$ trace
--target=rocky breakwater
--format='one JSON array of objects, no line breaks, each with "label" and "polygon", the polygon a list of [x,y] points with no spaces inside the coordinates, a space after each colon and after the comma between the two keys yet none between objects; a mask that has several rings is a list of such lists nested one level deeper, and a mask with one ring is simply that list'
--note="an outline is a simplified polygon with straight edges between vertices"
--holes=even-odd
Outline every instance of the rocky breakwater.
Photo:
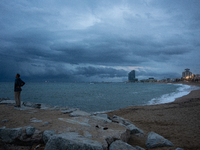
[{"label": "rocky breakwater", "polygon": [[[26,103],[22,103],[22,107],[17,109],[21,111],[29,109],[47,109],[60,111],[66,117],[57,118],[58,122],[59,121],[65,122],[63,127],[65,130],[60,131],[55,128],[51,128],[50,130],[41,131],[35,128],[33,124],[28,126],[13,128],[6,128],[6,126],[0,128],[0,140],[4,145],[8,144],[23,145],[45,144],[45,150],[95,150],[119,150],[123,148],[123,150],[134,150],[138,149],[143,150],[140,146],[133,147],[127,143],[129,139],[131,134],[136,134],[140,136],[144,136],[144,132],[138,128],[129,121],[125,119],[118,116],[109,117],[107,114],[91,114],[80,110],[75,108],[48,107],[48,106],[42,104]],[[171,142],[159,135],[153,132],[150,132],[146,144],[146,148],[151,148],[163,146],[174,146]],[[1,100],[0,104],[10,104],[15,103],[11,100]],[[38,120],[35,118],[30,120],[30,123],[37,123],[42,122],[42,120]],[[1,121],[9,121],[9,120],[4,119]],[[45,125],[48,125],[47,121]]]}]

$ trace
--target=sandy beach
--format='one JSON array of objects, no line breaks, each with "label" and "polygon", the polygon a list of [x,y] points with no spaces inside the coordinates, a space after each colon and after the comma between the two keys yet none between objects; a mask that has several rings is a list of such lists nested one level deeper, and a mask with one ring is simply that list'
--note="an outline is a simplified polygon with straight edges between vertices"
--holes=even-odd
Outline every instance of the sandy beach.
[{"label": "sandy beach", "polygon": [[[182,148],[186,150],[200,150],[200,142],[199,144],[200,138],[200,90],[190,91],[190,94],[177,99],[171,103],[155,105],[147,106],[133,106],[115,111],[108,113],[110,116],[115,115],[122,117],[131,121],[132,123],[145,132],[145,135],[141,141],[141,137],[132,136],[129,142],[132,146],[138,145],[145,148],[145,144],[147,137],[147,133],[153,131],[161,135],[171,141],[174,145],[174,147],[153,148],[155,149],[164,150],[173,150],[178,147]],[[200,86],[200,83],[184,83],[184,84]]]},{"label": "sandy beach", "polygon": [[[135,125],[139,128],[143,130],[145,134],[144,137],[139,137],[132,135],[128,143],[133,146],[137,145],[145,148],[145,144],[147,137],[147,133],[153,131],[161,135],[172,142],[174,145],[174,147],[169,147],[155,148],[153,149],[166,150],[173,150],[178,147],[182,148],[186,150],[200,150],[200,143],[199,145],[200,137],[200,90],[191,91],[191,93],[178,99],[171,103],[155,105],[147,106],[133,106],[114,111],[107,113],[111,118],[114,114],[115,115],[122,117],[131,121]],[[41,131],[50,130],[55,130],[59,132],[65,131],[65,124],[63,121],[59,121],[58,118],[66,117],[66,115],[61,113],[60,111],[56,111],[36,109],[21,111],[16,109],[11,105],[0,105],[0,127],[13,128],[21,127],[30,125],[33,126]],[[31,118],[36,118],[44,121],[49,123],[48,127],[41,123],[34,124],[29,122]],[[192,85],[200,86],[200,83],[185,83]],[[7,122],[1,122],[6,119],[10,120]]]}]

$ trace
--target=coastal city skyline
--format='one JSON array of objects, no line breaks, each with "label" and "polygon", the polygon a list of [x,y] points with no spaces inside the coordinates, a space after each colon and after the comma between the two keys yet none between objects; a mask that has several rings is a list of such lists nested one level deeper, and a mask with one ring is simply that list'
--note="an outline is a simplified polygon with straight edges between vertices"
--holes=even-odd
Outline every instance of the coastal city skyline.
[{"label": "coastal city skyline", "polygon": [[200,13],[199,9],[200,5],[200,0],[187,0],[183,1],[175,0],[148,0],[138,1],[134,0],[116,1],[95,1],[91,0],[81,1],[59,1],[51,0],[37,1],[18,0],[7,1],[3,0],[0,4],[0,28],[0,82],[13,81],[17,72],[25,81],[44,81],[89,82],[93,81],[100,82],[122,82],[127,81],[127,75],[131,70],[135,70],[138,80],[152,78],[158,79],[169,78],[180,78],[184,69],[189,68],[193,74],[200,74],[200,53],[199,49],[200,29]]},{"label": "coastal city skyline", "polygon": [[[187,68],[182,72],[182,76],[178,78],[169,78],[167,77],[160,80],[158,80],[152,77],[147,78],[149,79],[143,79],[139,81],[141,82],[172,82],[187,81],[192,81],[199,82],[200,80],[200,74],[194,74],[189,70],[191,69]],[[132,71],[128,73],[128,81],[126,82],[138,82],[138,79],[136,77],[136,72],[137,71],[133,70]]]}]

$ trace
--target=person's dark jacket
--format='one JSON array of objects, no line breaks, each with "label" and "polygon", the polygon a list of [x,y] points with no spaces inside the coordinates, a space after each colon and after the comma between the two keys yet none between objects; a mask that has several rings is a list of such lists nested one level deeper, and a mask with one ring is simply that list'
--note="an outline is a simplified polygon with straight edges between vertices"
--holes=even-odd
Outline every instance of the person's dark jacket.
[{"label": "person's dark jacket", "polygon": [[15,92],[22,91],[21,87],[26,83],[19,78],[16,78],[15,81],[14,90]]}]

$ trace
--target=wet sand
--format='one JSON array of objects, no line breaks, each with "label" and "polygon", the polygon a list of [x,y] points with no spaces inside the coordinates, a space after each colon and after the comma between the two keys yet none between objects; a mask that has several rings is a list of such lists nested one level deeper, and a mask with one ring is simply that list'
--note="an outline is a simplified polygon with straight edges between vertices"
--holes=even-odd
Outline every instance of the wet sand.
[{"label": "wet sand", "polygon": [[[110,116],[116,115],[122,117],[131,121],[136,126],[144,131],[145,135],[144,137],[139,137],[132,135],[130,141],[129,139],[129,144],[135,146],[137,145],[145,148],[145,144],[147,137],[147,133],[153,131],[161,135],[172,142],[175,146],[173,147],[153,148],[156,150],[175,150],[178,146],[186,150],[200,150],[200,94],[200,90],[196,90],[185,96],[178,99],[171,103],[155,105],[147,106],[133,106],[118,110],[107,113]],[[53,129],[58,131],[64,131],[65,124],[57,119],[67,116],[59,111],[55,111],[35,109],[31,110],[21,111],[17,110],[11,105],[0,105],[0,127],[6,126],[8,128],[14,128],[26,126],[30,125],[35,127],[41,131]],[[36,118],[44,121],[42,123],[30,123],[30,118]],[[200,86],[200,83],[186,83],[192,85]],[[1,121],[8,118],[9,122],[3,122]],[[50,122],[47,126],[43,125],[44,122]]]}]

